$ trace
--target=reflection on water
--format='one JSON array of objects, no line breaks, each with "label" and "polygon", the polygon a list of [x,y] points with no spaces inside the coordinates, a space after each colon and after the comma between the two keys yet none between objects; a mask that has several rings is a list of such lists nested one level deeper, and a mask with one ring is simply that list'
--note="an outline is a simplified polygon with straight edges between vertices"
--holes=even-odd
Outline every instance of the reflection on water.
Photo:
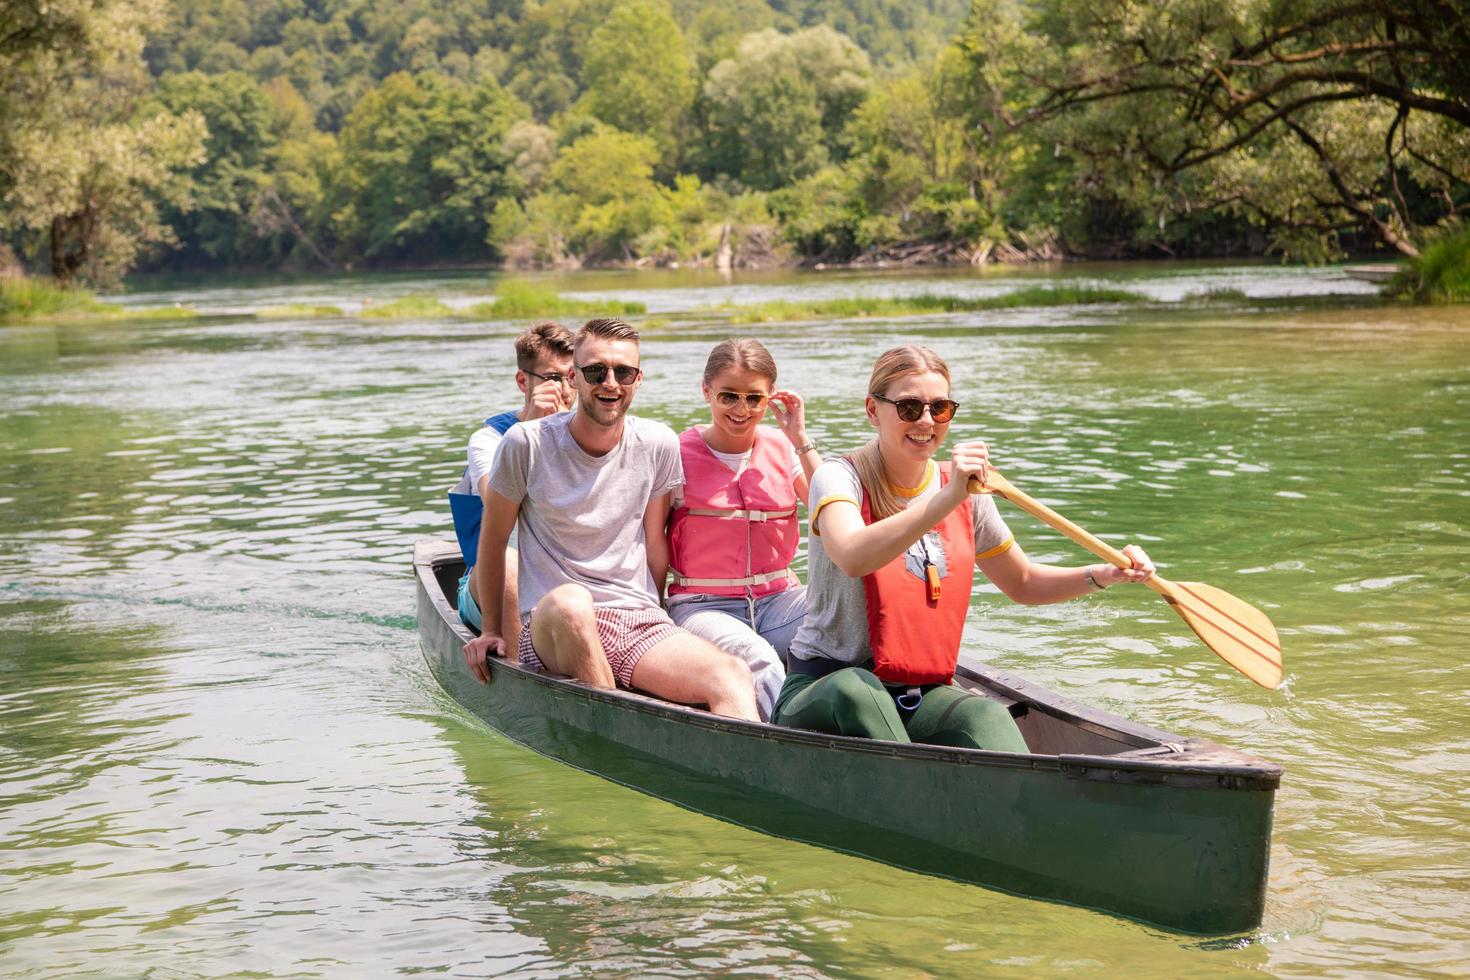
[{"label": "reflection on water", "polygon": [[[16,973],[331,973],[402,970],[530,975],[760,972],[818,976],[1093,972],[1326,974],[1454,969],[1470,959],[1463,928],[1469,669],[1460,650],[1470,619],[1464,560],[1470,492],[1470,354],[1461,311],[1374,307],[1331,270],[1133,265],[1065,268],[1060,276],[1136,288],[1166,302],[1145,308],[1016,310],[911,320],[759,326],[789,383],[808,398],[812,434],[827,456],[853,450],[868,436],[858,396],[874,355],[891,344],[921,338],[950,359],[962,408],[955,435],[986,437],[1014,482],[1109,541],[1140,540],[1173,577],[1210,582],[1268,610],[1285,642],[1289,683],[1274,695],[1252,687],[1202,647],[1150,591],[1118,591],[1059,607],[1020,609],[980,590],[966,650],[1076,698],[1169,730],[1214,738],[1283,763],[1267,918],[1257,935],[1201,942],[1095,913],[940,881],[736,829],[569,770],[491,736],[438,693],[417,655],[407,563],[414,538],[449,534],[441,491],[457,477],[472,421],[517,401],[507,374],[514,323],[256,320],[238,313],[288,302],[352,303],[411,291],[488,292],[485,276],[365,278],[134,293],[129,303],[188,302],[232,315],[192,322],[0,329],[0,958]],[[639,410],[680,428],[700,417],[696,378],[710,345],[731,332],[718,318],[678,314],[738,297],[1003,289],[1056,271],[769,274],[725,283],[707,273],[590,273],[557,280],[566,292],[642,299],[670,321],[647,332]],[[1067,541],[1006,507],[1021,544],[1042,560],[1079,561]],[[1249,297],[1231,306],[1177,304],[1186,293],[1231,286]]]}]

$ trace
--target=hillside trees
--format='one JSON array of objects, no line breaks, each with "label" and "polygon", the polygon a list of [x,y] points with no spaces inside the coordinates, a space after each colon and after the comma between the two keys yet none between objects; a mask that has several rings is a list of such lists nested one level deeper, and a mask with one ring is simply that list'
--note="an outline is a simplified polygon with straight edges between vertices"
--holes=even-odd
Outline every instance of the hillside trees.
[{"label": "hillside trees", "polygon": [[713,66],[705,83],[711,146],[710,165],[715,171],[738,176],[746,185],[760,189],[772,189],[810,175],[828,162],[844,158],[843,128],[854,109],[860,104],[870,85],[871,70],[868,56],[847,38],[824,26],[783,34],[771,28],[744,36],[734,56]]},{"label": "hillside trees", "polygon": [[1033,126],[1069,151],[1083,176],[1128,199],[1147,198],[1157,213],[1220,210],[1239,214],[1267,229],[1278,249],[1319,258],[1337,251],[1340,233],[1360,226],[1400,253],[1414,255],[1424,227],[1464,211],[1470,200],[1470,6],[1462,0],[1310,0],[1289,4],[1261,1],[1223,5],[1205,0],[1165,0],[1143,6],[1132,0],[1102,0],[1084,5],[1066,0],[1043,0],[1025,7],[980,0],[970,23],[1021,23],[1023,42],[976,49],[991,84],[1014,100],[1010,122]]},{"label": "hillside trees", "polygon": [[205,125],[198,113],[139,112],[139,99],[150,83],[141,56],[146,32],[160,21],[159,0],[77,0],[71,3],[7,4],[0,15],[0,229],[19,231],[35,250],[48,252],[53,276],[64,283],[81,276],[103,284],[115,282],[147,244],[172,240],[172,229],[160,220],[159,205],[186,208],[192,185],[183,171],[203,161]]},{"label": "hillside trees", "polygon": [[582,106],[596,119],[626,132],[642,134],[653,142],[662,160],[676,165],[687,116],[696,90],[694,67],[678,24],[664,7],[653,0],[634,0],[620,5],[589,37],[584,58]]},{"label": "hillside trees", "polygon": [[482,256],[488,218],[499,199],[516,194],[521,187],[503,140],[513,124],[527,114],[524,106],[491,79],[472,85],[438,75],[399,73],[368,93],[349,114],[340,136],[340,170],[334,175],[331,199],[333,229],[342,247],[363,257],[399,259],[441,257],[467,259]]}]

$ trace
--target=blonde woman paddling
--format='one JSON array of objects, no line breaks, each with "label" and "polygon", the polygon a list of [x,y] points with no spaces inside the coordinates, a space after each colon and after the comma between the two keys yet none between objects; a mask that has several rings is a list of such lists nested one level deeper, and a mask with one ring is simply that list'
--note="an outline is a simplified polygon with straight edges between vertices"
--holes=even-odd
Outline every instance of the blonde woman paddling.
[{"label": "blonde woman paddling", "polygon": [[[676,624],[745,661],[751,669],[760,717],[768,719],[785,678],[784,662],[792,638],[806,611],[806,591],[788,569],[801,539],[796,504],[805,498],[810,477],[821,459],[806,432],[803,405],[797,393],[776,389],[777,368],[767,348],[751,338],[721,342],[710,353],[700,388],[711,410],[711,424],[693,426],[679,436],[685,484],[675,495],[669,526],[671,584],[668,590],[668,612]],[[759,424],[771,406],[780,431]]]},{"label": "blonde woman paddling", "polygon": [[1003,705],[952,685],[976,567],[1012,601],[1030,604],[1056,603],[1121,583],[1143,582],[1155,569],[1147,555],[1134,544],[1122,549],[1134,564],[1127,571],[1110,565],[1064,568],[1030,562],[1003,522],[991,497],[968,493],[968,477],[983,476],[989,451],[983,442],[959,442],[945,467],[933,460],[960,405],[951,399],[949,367],[930,348],[908,345],[885,352],[873,366],[865,413],[878,436],[851,457],[824,462],[811,480],[807,616],[792,643],[788,674],[772,719],[778,724],[846,735],[1017,752],[1028,751],[1019,730]]}]

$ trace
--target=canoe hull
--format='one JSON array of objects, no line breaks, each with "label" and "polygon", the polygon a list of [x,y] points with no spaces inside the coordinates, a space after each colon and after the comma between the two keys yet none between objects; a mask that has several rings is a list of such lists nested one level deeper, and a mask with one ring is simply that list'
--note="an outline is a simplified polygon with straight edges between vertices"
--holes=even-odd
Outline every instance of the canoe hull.
[{"label": "canoe hull", "polygon": [[625,692],[604,692],[496,662],[490,685],[473,679],[459,650],[470,634],[445,612],[448,605],[427,561],[419,570],[419,621],[422,647],[430,668],[447,693],[496,730],[543,754],[687,808],[782,837],[845,851],[913,870],[1110,911],[1189,932],[1219,935],[1258,926],[1263,906],[1277,768],[1269,766],[1163,767],[1151,762],[1113,763],[1094,756],[1016,755],[877,742],[733,721]]}]

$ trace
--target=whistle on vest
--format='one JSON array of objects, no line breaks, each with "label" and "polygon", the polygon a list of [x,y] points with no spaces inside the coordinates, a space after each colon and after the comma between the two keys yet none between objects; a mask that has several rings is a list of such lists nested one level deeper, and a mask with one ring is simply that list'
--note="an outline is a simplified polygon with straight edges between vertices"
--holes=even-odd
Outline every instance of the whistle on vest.
[{"label": "whistle on vest", "polygon": [[926,558],[924,566],[930,601],[936,602],[940,600],[942,589],[938,568],[934,563]]}]

